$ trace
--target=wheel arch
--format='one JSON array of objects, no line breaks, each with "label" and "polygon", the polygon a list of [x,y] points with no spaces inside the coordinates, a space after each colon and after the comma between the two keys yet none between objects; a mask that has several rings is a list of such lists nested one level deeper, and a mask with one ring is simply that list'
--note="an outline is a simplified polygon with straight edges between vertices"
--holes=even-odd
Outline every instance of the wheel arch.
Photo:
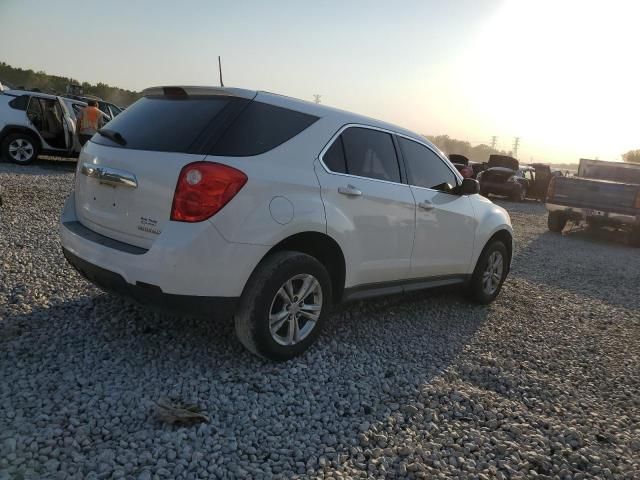
[{"label": "wheel arch", "polygon": [[334,303],[339,303],[342,298],[344,289],[346,274],[346,264],[343,252],[339,245],[333,238],[326,234],[319,232],[309,231],[294,234],[282,240],[271,248],[263,257],[261,261],[276,252],[289,250],[303,253],[312,256],[322,263],[328,271],[331,279]]},{"label": "wheel arch", "polygon": [[497,230],[487,241],[483,247],[483,251],[490,243],[496,240],[500,241],[504,244],[507,251],[509,258],[508,257],[507,267],[510,271],[511,262],[513,255],[513,237],[512,232],[504,228]]},{"label": "wheel arch", "polygon": [[37,144],[37,149],[42,150],[43,146],[40,138],[38,134],[34,130],[29,127],[20,125],[6,125],[0,132],[0,144],[4,141],[7,136],[12,134],[19,133],[27,134],[34,139]]}]

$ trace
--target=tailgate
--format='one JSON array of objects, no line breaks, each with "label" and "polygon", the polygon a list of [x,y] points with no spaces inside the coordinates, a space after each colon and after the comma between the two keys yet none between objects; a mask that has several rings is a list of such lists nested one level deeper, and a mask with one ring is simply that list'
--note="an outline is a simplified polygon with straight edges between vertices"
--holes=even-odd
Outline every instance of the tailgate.
[{"label": "tailgate", "polygon": [[634,203],[640,187],[628,184],[573,177],[556,177],[553,195],[548,201],[570,206],[595,209],[607,211],[628,211],[634,209]]},{"label": "tailgate", "polygon": [[177,180],[183,166],[194,161],[202,160],[204,156],[172,152],[155,152],[108,147],[89,142],[80,155],[76,177],[75,192],[76,213],[80,222],[88,228],[101,234],[126,243],[149,249],[169,219]]},{"label": "tailgate", "polygon": [[184,89],[167,87],[165,96],[162,89],[143,97],[115,118],[85,145],[80,156],[76,177],[75,200],[78,219],[87,228],[113,239],[144,248],[150,248],[169,220],[175,191],[180,172],[185,165],[205,159],[205,147],[211,139],[227,128],[229,124],[250,100],[233,96],[228,91],[218,95],[197,88],[194,95],[188,94]]}]

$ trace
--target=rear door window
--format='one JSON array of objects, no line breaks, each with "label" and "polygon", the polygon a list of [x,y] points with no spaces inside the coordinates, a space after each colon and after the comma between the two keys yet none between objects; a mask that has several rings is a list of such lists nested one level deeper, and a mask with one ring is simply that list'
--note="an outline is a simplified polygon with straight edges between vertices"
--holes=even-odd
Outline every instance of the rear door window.
[{"label": "rear door window", "polygon": [[346,173],[357,176],[400,183],[401,179],[398,161],[392,137],[389,133],[360,127],[352,127],[345,130],[340,137],[344,150],[346,161]]},{"label": "rear door window", "polygon": [[40,130],[43,126],[43,109],[39,97],[32,97],[29,103],[27,110],[27,115],[30,121]]},{"label": "rear door window", "polygon": [[445,191],[457,185],[457,178],[453,172],[436,153],[427,147],[417,142],[402,137],[398,137],[399,142],[408,172],[409,180],[410,184],[416,186]]}]

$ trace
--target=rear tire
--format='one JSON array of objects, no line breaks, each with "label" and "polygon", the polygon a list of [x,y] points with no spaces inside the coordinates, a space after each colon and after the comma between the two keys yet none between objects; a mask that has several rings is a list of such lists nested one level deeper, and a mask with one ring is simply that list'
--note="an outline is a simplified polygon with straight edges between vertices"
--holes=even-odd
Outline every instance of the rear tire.
[{"label": "rear tire", "polygon": [[290,359],[306,351],[319,335],[332,303],[332,291],[330,277],[324,266],[315,258],[300,252],[282,251],[270,255],[260,263],[245,286],[235,318],[236,335],[240,341],[250,352],[267,359],[281,361]]},{"label": "rear tire", "polygon": [[15,133],[7,136],[2,143],[1,152],[2,150],[2,156],[5,160],[22,165],[27,165],[33,162],[37,157],[39,153],[39,146],[34,137],[26,133]]},{"label": "rear tire", "polygon": [[511,197],[512,200],[518,202],[524,202],[526,198],[527,191],[525,187],[520,186],[520,187],[516,189],[513,193]]},{"label": "rear tire", "polygon": [[501,289],[503,283],[507,275],[509,266],[509,257],[507,249],[503,242],[498,240],[494,240],[485,247],[478,260],[467,289],[467,293],[470,300],[480,304],[488,304],[494,301]]},{"label": "rear tire", "polygon": [[631,229],[630,238],[630,245],[634,247],[640,248],[640,227],[635,227]]},{"label": "rear tire", "polygon": [[548,217],[548,229],[552,232],[557,233],[561,233],[565,227],[568,220],[565,215],[560,212],[549,212]]}]

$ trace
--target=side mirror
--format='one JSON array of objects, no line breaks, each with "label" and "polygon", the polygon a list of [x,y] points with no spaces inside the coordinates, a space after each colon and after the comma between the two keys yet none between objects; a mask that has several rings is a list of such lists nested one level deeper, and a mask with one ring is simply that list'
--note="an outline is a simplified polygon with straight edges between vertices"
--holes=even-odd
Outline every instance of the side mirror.
[{"label": "side mirror", "polygon": [[461,185],[458,188],[458,193],[461,195],[471,195],[476,194],[480,192],[480,185],[478,181],[474,179],[470,178],[464,178]]}]

